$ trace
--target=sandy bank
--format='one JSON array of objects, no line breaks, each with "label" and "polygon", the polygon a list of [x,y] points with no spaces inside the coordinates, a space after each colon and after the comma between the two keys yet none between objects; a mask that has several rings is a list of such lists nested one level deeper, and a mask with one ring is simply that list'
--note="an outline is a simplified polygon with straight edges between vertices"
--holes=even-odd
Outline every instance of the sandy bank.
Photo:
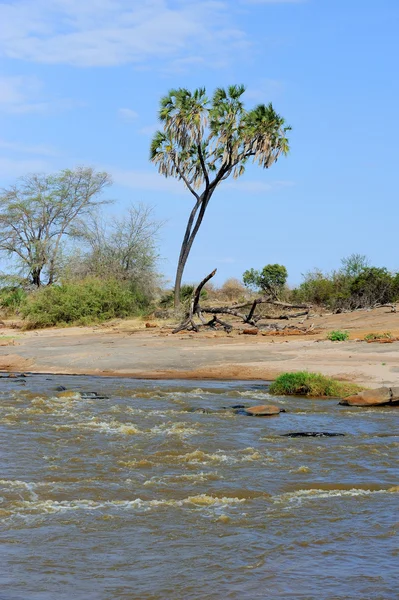
[{"label": "sandy bank", "polygon": [[[315,325],[323,330],[317,336],[281,337],[250,336],[210,332],[172,335],[169,330],[158,327],[149,330],[137,329],[137,323],[124,321],[102,327],[55,329],[25,332],[6,329],[0,329],[0,337],[7,345],[0,344],[0,369],[12,371],[20,370],[47,373],[113,375],[139,378],[236,379],[273,379],[281,372],[306,369],[371,386],[388,385],[399,385],[399,342],[388,344],[369,344],[355,339],[363,339],[365,333],[372,331],[391,331],[394,335],[399,335],[399,313],[389,313],[387,309],[315,318]],[[325,341],[326,331],[335,328],[348,329],[351,340],[340,343]]]}]

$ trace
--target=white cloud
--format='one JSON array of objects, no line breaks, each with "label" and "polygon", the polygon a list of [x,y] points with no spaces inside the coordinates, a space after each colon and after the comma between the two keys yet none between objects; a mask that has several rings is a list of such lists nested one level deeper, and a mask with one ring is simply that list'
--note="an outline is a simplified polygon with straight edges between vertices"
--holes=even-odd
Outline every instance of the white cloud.
[{"label": "white cloud", "polygon": [[11,159],[7,157],[0,157],[0,178],[7,180],[13,180],[21,176],[31,173],[46,172],[52,169],[47,161],[40,159],[29,159],[25,160],[15,159]]},{"label": "white cloud", "polygon": [[46,156],[56,156],[58,153],[51,147],[43,144],[33,145],[23,143],[19,142],[11,142],[0,138],[0,148],[14,152],[25,154],[30,154]]},{"label": "white cloud", "polygon": [[11,113],[19,113],[42,112],[46,108],[46,103],[41,102],[38,97],[40,92],[41,84],[36,78],[23,76],[0,76],[0,111]]},{"label": "white cloud", "polygon": [[284,90],[284,82],[276,79],[272,79],[264,78],[259,81],[255,87],[249,86],[246,91],[246,98],[261,103],[267,103],[271,101],[275,101],[276,98],[280,96]]},{"label": "white cloud", "polygon": [[58,99],[44,100],[44,93],[41,82],[37,77],[23,76],[0,76],[0,112],[11,114],[46,113],[73,108],[77,103],[68,99]]},{"label": "white cloud", "polygon": [[218,61],[221,65],[228,58],[233,48],[247,44],[244,33],[230,24],[230,8],[227,2],[211,0],[121,0],[50,0],[15,0],[12,4],[0,3],[0,53],[7,57],[49,64],[67,64],[84,67],[91,66],[109,66],[133,63],[139,65],[154,59],[162,63],[175,63],[175,68],[182,70],[185,61],[187,66],[204,61],[209,65]]},{"label": "white cloud", "polygon": [[135,111],[129,108],[120,108],[118,111],[119,116],[126,121],[132,121],[138,118],[138,113]]}]

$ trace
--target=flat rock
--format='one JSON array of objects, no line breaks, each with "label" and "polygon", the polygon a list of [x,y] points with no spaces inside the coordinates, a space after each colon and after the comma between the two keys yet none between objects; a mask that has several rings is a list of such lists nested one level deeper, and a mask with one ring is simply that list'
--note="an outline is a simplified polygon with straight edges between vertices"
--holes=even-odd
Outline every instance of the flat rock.
[{"label": "flat rock", "polygon": [[399,387],[392,387],[390,388],[391,394],[391,401],[392,403],[396,403],[399,402]]},{"label": "flat rock", "polygon": [[248,414],[252,416],[267,416],[278,415],[280,412],[280,408],[276,406],[272,405],[258,405],[260,406],[256,406],[250,407],[245,409]]},{"label": "flat rock", "polygon": [[[371,390],[367,390],[363,391],[351,396],[344,398],[339,404],[343,405],[352,406],[376,406],[381,405],[390,404],[392,400],[391,388],[386,387],[382,387],[377,389]],[[398,388],[394,389],[399,392]]]}]

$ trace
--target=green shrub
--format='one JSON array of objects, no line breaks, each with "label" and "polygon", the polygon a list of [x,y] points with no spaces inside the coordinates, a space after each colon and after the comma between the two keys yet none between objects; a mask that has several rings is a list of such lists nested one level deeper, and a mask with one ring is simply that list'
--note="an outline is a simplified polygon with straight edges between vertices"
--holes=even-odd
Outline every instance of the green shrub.
[{"label": "green shrub", "polygon": [[340,398],[356,393],[363,388],[355,384],[337,381],[318,373],[313,373],[305,371],[297,371],[299,372],[286,373],[282,374],[270,385],[269,392],[276,395],[294,395],[318,397],[336,397]]},{"label": "green shrub", "polygon": [[30,295],[22,309],[22,315],[26,319],[28,328],[76,324],[81,326],[114,318],[120,318],[141,315],[149,306],[149,299],[137,288],[131,284],[110,279],[103,280],[96,278],[88,278],[80,281],[66,282],[60,285],[55,285],[42,288]]},{"label": "green shrub", "polygon": [[327,334],[327,339],[331,341],[346,341],[349,337],[349,336],[348,332],[339,330],[333,330]]},{"label": "green shrub", "polygon": [[14,313],[20,309],[24,303],[26,299],[27,295],[23,288],[19,287],[5,287],[0,289],[0,307],[5,312],[9,314]]},{"label": "green shrub", "polygon": [[252,268],[244,272],[243,277],[243,281],[245,286],[256,290],[260,290],[264,293],[269,294],[277,298],[285,286],[288,275],[286,267],[278,264],[269,264],[263,267],[262,271],[259,271]]},{"label": "green shrub", "polygon": [[[180,299],[182,304],[188,305],[190,301],[193,296],[196,286],[189,284],[182,284],[180,291]],[[174,306],[174,291],[171,291],[164,294],[160,301],[160,305],[164,308],[168,308]],[[207,298],[208,294],[206,290],[202,288],[200,295],[201,300],[205,300]]]},{"label": "green shrub", "polygon": [[365,341],[370,341],[388,339],[392,339],[393,337],[392,333],[390,332],[384,332],[382,333],[370,333],[365,335],[364,338]]}]

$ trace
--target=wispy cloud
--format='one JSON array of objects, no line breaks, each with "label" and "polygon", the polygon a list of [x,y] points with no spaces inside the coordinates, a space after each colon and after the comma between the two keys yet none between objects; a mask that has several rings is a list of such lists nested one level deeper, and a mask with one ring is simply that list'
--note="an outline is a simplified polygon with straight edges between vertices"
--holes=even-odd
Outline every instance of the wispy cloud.
[{"label": "wispy cloud", "polygon": [[138,113],[135,111],[129,108],[120,108],[118,111],[119,116],[124,120],[129,122],[133,121],[138,118]]},{"label": "wispy cloud", "polygon": [[156,170],[152,171],[136,170],[127,170],[111,167],[107,167],[106,170],[111,174],[115,184],[132,189],[139,190],[157,191],[170,192],[174,194],[185,194],[186,191],[183,183],[171,178],[166,178],[158,174]]},{"label": "wispy cloud", "polygon": [[51,167],[47,161],[43,159],[12,159],[8,157],[0,157],[0,176],[3,180],[7,180],[11,181],[28,173],[47,172],[51,170]]},{"label": "wispy cloud", "polygon": [[233,47],[248,44],[244,33],[232,24],[230,7],[225,1],[209,0],[115,0],[39,0],[16,0],[12,3],[0,3],[0,53],[4,56],[48,64],[68,64],[82,67],[121,65],[131,63],[139,65],[152,61],[162,64],[167,63],[178,70],[200,63],[214,64],[216,60],[221,64],[228,58]]},{"label": "wispy cloud", "polygon": [[24,76],[0,76],[0,112],[11,114],[47,113],[67,110],[78,105],[75,101],[68,99],[52,98],[48,100],[43,89],[41,81],[36,77]]},{"label": "wispy cloud", "polygon": [[253,194],[258,194],[269,193],[277,190],[283,188],[290,187],[296,185],[291,181],[278,181],[266,182],[258,180],[249,181],[243,180],[238,181],[234,181],[227,183],[225,187],[236,191],[245,192]]},{"label": "wispy cloud", "polygon": [[46,109],[46,103],[38,100],[40,92],[41,85],[38,79],[33,77],[19,76],[0,76],[0,111],[19,114],[24,113],[41,112]]},{"label": "wispy cloud", "polygon": [[256,102],[262,103],[266,103],[271,101],[275,101],[276,98],[280,96],[284,90],[285,86],[284,82],[280,80],[274,79],[262,78],[256,85],[248,87],[246,91],[246,98],[250,99]]},{"label": "wispy cloud", "polygon": [[2,139],[0,139],[0,149],[4,149],[13,152],[23,154],[29,154],[45,156],[57,156],[58,152],[53,148],[49,146],[42,144],[32,145],[21,142],[12,141],[13,142]]}]

